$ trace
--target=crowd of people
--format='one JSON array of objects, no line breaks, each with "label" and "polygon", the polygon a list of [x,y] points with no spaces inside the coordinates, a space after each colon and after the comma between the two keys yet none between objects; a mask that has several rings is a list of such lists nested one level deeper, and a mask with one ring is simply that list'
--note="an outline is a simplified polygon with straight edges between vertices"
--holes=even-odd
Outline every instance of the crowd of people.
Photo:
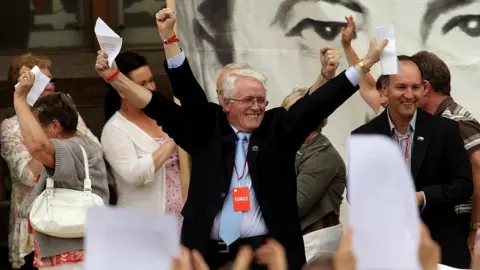
[{"label": "crowd of people", "polygon": [[[340,224],[339,216],[348,178],[345,162],[321,130],[328,124],[328,117],[359,89],[361,96],[378,116],[351,133],[385,135],[397,143],[414,179],[418,209],[421,216],[419,258],[423,269],[436,269],[439,263],[458,268],[480,267],[480,250],[475,251],[476,233],[480,226],[480,125],[468,111],[451,98],[449,67],[436,55],[424,50],[411,56],[398,55],[400,69],[398,74],[373,78],[369,70],[378,62],[388,41],[371,41],[366,55],[360,59],[351,44],[356,29],[353,17],[346,17],[347,27],[342,30],[342,45],[350,67],[338,73],[339,53],[330,45],[320,50],[321,71],[311,86],[293,91],[278,108],[267,109],[267,78],[247,64],[233,63],[226,66],[216,80],[218,103],[209,102],[202,87],[195,78],[175,33],[176,13],[170,9],[162,9],[155,16],[166,59],[164,66],[171,83],[175,99],[157,93],[152,72],[145,58],[134,52],[121,52],[110,66],[106,52],[98,52],[95,69],[106,84],[105,123],[100,140],[88,129],[70,96],[56,90],[49,59],[30,54],[14,57],[9,70],[9,86],[13,91],[15,116],[2,121],[0,140],[2,158],[6,161],[12,182],[9,248],[12,267],[16,269],[83,269],[83,238],[64,238],[51,236],[33,228],[29,221],[29,212],[33,201],[45,190],[48,177],[55,179],[55,188],[84,190],[85,173],[82,149],[86,151],[93,191],[107,204],[174,215],[181,230],[181,257],[173,259],[172,269],[325,269],[346,270],[355,269],[356,259],[351,247],[352,228]],[[51,80],[32,108],[27,102],[27,96],[36,81],[31,70],[35,65]]]}]

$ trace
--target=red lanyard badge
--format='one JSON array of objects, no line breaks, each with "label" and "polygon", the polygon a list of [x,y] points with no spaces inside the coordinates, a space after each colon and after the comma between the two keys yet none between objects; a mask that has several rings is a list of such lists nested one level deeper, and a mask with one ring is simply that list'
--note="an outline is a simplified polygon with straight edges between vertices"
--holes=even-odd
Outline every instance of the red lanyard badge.
[{"label": "red lanyard badge", "polygon": [[240,186],[240,182],[244,177],[246,172],[247,162],[247,157],[246,157],[243,165],[243,169],[240,176],[236,164],[234,164],[234,167],[238,182],[238,188],[233,188],[232,191],[232,195],[234,211],[236,212],[241,211],[250,211],[250,203],[249,188],[245,186],[243,187]]}]

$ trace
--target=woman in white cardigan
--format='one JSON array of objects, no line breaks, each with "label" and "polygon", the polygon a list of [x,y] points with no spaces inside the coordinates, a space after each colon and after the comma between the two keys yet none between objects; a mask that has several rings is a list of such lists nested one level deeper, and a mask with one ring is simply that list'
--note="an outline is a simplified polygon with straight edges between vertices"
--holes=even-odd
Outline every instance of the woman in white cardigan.
[{"label": "woman in white cardigan", "polygon": [[[143,209],[161,213],[172,214],[177,216],[180,228],[183,220],[181,213],[184,203],[182,192],[182,184],[180,178],[179,157],[177,145],[157,124],[155,120],[148,117],[140,110],[131,105],[109,86],[105,102],[105,116],[108,120],[103,129],[101,138],[106,160],[111,166],[117,187],[118,198],[117,206]],[[117,55],[116,63],[119,70],[133,81],[155,92],[156,88],[152,73],[144,57],[134,53],[128,52]]]}]

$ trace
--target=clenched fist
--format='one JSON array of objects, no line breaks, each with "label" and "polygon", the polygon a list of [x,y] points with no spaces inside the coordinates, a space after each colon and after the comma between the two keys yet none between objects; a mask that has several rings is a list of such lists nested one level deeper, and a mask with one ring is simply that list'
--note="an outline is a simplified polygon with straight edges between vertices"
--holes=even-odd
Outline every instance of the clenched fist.
[{"label": "clenched fist", "polygon": [[331,79],[335,77],[336,71],[339,65],[339,58],[334,48],[330,46],[329,46],[322,48],[320,52],[320,57],[322,68],[322,76],[327,80]]},{"label": "clenched fist", "polygon": [[108,56],[105,52],[101,51],[97,51],[97,57],[95,65],[95,71],[96,69],[98,75],[104,79],[106,80],[109,77],[116,71],[117,67],[115,62],[114,60],[111,67],[109,67],[108,62]]},{"label": "clenched fist", "polygon": [[169,8],[164,8],[155,14],[156,22],[159,33],[162,40],[164,40],[168,39],[173,36],[174,32],[174,28],[176,21],[176,12]]}]

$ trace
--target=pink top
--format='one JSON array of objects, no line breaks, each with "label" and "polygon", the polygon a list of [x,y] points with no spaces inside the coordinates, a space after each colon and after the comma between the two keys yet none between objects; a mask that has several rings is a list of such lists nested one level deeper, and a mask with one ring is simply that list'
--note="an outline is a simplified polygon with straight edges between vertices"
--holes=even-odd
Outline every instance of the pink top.
[{"label": "pink top", "polygon": [[[166,196],[165,214],[171,214],[177,217],[180,230],[181,230],[183,221],[183,216],[181,215],[181,211],[184,205],[180,175],[179,164],[179,156],[177,151],[164,163],[164,167],[166,170]],[[160,147],[170,140],[172,138],[165,137],[163,138],[154,138]]]}]

